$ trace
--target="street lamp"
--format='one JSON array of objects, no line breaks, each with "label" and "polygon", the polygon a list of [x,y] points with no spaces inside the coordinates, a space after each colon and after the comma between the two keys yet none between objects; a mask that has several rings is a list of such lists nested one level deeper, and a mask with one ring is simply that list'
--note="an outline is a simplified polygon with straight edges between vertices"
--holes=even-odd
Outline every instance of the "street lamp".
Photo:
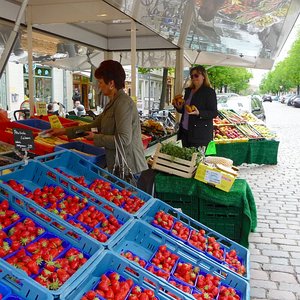
[{"label": "street lamp", "polygon": [[278,86],[280,87],[280,96],[282,94],[283,86],[282,85]]}]

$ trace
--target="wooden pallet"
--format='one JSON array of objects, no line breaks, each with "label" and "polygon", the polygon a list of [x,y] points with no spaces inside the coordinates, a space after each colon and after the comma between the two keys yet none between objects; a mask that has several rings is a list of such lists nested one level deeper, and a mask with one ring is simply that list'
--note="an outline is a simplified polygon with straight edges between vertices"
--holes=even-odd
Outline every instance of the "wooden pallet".
[{"label": "wooden pallet", "polygon": [[157,145],[156,151],[153,158],[152,168],[160,171],[186,178],[192,178],[194,175],[197,168],[196,161],[197,157],[197,153],[193,153],[191,161],[186,160],[174,157],[171,156],[160,152],[162,146],[159,142]]}]

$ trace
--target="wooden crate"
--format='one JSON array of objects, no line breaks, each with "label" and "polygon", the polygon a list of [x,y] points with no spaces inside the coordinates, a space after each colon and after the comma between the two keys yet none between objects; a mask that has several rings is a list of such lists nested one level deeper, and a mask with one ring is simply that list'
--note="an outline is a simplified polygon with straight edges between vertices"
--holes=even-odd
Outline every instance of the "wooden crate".
[{"label": "wooden crate", "polygon": [[159,143],[157,146],[156,151],[153,158],[152,168],[160,171],[186,178],[192,178],[194,175],[197,168],[196,161],[197,157],[197,153],[193,153],[191,161],[186,160],[174,157],[171,156],[160,152],[162,145]]}]

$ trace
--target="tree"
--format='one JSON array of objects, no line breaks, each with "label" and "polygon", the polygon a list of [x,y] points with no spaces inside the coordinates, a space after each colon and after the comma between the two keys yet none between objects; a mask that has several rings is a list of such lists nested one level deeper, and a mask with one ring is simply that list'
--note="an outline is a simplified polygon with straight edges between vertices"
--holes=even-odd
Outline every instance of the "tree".
[{"label": "tree", "polygon": [[262,81],[261,86],[260,84],[260,89],[262,93],[271,93],[288,92],[292,88],[297,87],[298,93],[299,95],[300,91],[300,66],[299,62],[300,56],[300,34],[299,32],[298,37],[292,46],[289,52],[287,57],[282,61],[277,64],[272,71],[270,71]]},{"label": "tree", "polygon": [[208,73],[212,86],[217,90],[221,92],[226,92],[230,91],[234,92],[239,93],[245,90],[249,87],[249,81],[251,77],[252,79],[252,74],[248,70],[244,68],[232,67],[213,67],[208,69]]},{"label": "tree", "polygon": [[168,72],[168,68],[164,67],[163,69],[163,73],[162,88],[160,100],[159,109],[162,110],[163,110],[167,101],[167,82]]}]

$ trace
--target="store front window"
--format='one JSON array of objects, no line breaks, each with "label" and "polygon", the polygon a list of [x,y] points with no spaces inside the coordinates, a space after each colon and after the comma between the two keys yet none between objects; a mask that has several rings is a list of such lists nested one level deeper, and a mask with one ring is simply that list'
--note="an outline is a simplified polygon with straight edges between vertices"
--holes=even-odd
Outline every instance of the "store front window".
[{"label": "store front window", "polygon": [[[34,82],[34,96],[35,100],[40,101],[50,102],[52,98],[52,72],[51,68],[39,66],[34,65],[34,74],[33,78]],[[24,93],[28,98],[29,96],[29,88],[28,69],[28,65],[24,65],[23,69],[24,73]]]}]

